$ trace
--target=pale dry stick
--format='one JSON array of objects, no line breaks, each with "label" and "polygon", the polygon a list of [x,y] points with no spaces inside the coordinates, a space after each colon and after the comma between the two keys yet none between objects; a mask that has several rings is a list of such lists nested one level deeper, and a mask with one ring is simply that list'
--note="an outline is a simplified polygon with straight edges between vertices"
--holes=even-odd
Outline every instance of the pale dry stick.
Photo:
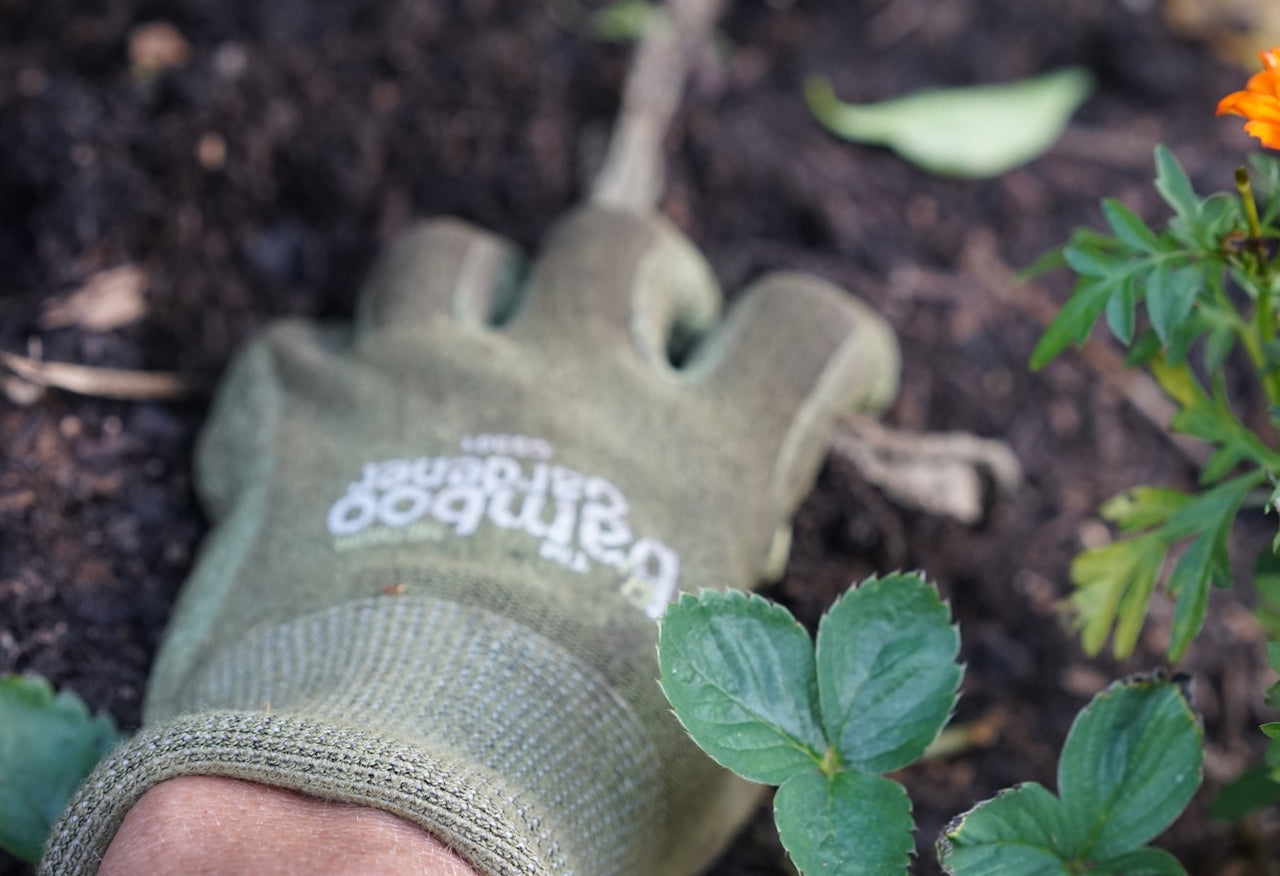
[{"label": "pale dry stick", "polygon": [[664,139],[680,103],[691,64],[710,39],[716,22],[726,5],[726,0],[669,0],[667,19],[649,30],[639,45],[624,87],[621,109],[615,122],[604,162],[592,185],[590,200],[597,205],[651,213],[659,202],[664,184]]},{"label": "pale dry stick", "polygon": [[142,372],[84,366],[59,362],[46,362],[7,352],[0,352],[0,365],[29,383],[90,396],[128,400],[176,400],[194,395],[196,390],[175,374],[158,372]]},{"label": "pale dry stick", "polygon": [[[1122,356],[1113,349],[1095,340],[1086,340],[1079,350],[1080,357],[1104,383],[1125,398],[1131,406],[1158,429],[1185,458],[1202,468],[1212,454],[1212,448],[1203,442],[1170,432],[1168,426],[1178,409],[1151,377],[1141,371],[1127,367]],[[1024,312],[1043,328],[1047,328],[1058,313],[1058,307],[1042,288],[1019,277],[1013,269],[1001,259],[989,234],[976,231],[966,243],[963,259],[964,269],[1000,300]]]}]

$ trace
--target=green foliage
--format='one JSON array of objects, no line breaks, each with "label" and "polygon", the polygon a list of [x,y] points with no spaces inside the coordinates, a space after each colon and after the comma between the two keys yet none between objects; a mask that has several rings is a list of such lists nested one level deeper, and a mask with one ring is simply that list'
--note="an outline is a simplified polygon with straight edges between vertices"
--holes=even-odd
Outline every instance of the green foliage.
[{"label": "green foliage", "polygon": [[993,873],[1024,874],[1098,874],[1168,876],[1186,873],[1172,856],[1160,850],[1142,847],[1173,822],[1199,788],[1202,771],[1202,729],[1179,681],[1148,677],[1119,681],[1100,694],[1077,716],[1061,753],[1058,772],[1059,796],[1033,782],[1007,789],[951,822],[938,842],[939,858],[945,871],[956,876],[986,876]]},{"label": "green foliage", "polygon": [[[1062,261],[1078,275],[1073,294],[1046,331],[1031,356],[1032,368],[1041,368],[1073,344],[1081,344],[1101,318],[1129,352],[1129,365],[1146,368],[1179,408],[1168,428],[1207,441],[1215,450],[1201,471],[1199,494],[1141,486],[1108,501],[1100,512],[1124,534],[1120,540],[1082,553],[1072,564],[1071,577],[1077,588],[1069,600],[1086,652],[1097,653],[1111,635],[1115,654],[1125,658],[1134,649],[1153,591],[1161,579],[1176,603],[1168,657],[1174,663],[1183,656],[1205,621],[1211,586],[1231,586],[1227,544],[1239,510],[1263,485],[1280,477],[1280,455],[1233,412],[1221,370],[1232,350],[1242,348],[1275,411],[1280,409],[1280,357],[1273,297],[1278,282],[1267,241],[1280,235],[1271,225],[1262,228],[1252,187],[1243,169],[1237,180],[1238,193],[1199,197],[1173,154],[1161,145],[1155,149],[1156,189],[1173,213],[1163,229],[1152,229],[1120,201],[1105,199],[1102,209],[1110,234],[1080,228],[1061,250]],[[1280,217],[1280,163],[1267,157],[1253,161],[1266,221]],[[1197,362],[1189,358],[1194,348],[1201,352]]]},{"label": "green foliage", "polygon": [[92,717],[82,700],[69,690],[56,694],[44,679],[12,675],[0,677],[0,846],[22,859],[33,862],[38,859],[50,829],[74,790],[102,756],[120,740],[119,732],[109,716]]},{"label": "green foliage", "polygon": [[955,661],[960,641],[947,609],[933,588],[915,575],[893,575],[868,581],[847,593],[821,619],[816,646],[786,609],[741,592],[687,594],[669,608],[660,628],[659,657],[662,687],[677,716],[692,738],[718,762],[752,781],[780,786],[774,801],[775,819],[783,843],[801,873],[837,876],[872,876],[905,872],[912,846],[910,803],[901,786],[880,774],[916,761],[949,718],[962,672]]},{"label": "green foliage", "polygon": [[996,176],[1037,158],[1060,137],[1069,119],[1092,91],[1092,77],[1082,68],[1069,68],[1019,82],[932,90],[873,104],[854,105],[840,102],[826,78],[814,77],[806,83],[806,97],[811,111],[819,121],[837,135],[855,142],[887,146],[912,163],[935,174],[974,178]]}]

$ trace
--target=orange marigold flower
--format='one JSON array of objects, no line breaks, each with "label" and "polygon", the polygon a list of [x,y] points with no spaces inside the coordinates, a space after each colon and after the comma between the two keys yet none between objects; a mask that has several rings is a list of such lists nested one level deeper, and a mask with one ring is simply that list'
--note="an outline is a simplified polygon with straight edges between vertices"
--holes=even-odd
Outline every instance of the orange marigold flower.
[{"label": "orange marigold flower", "polygon": [[1280,149],[1280,45],[1269,50],[1259,52],[1264,69],[1249,79],[1244,90],[1231,93],[1222,99],[1217,106],[1216,115],[1233,114],[1250,119],[1244,126],[1244,130],[1261,141],[1265,147]]}]

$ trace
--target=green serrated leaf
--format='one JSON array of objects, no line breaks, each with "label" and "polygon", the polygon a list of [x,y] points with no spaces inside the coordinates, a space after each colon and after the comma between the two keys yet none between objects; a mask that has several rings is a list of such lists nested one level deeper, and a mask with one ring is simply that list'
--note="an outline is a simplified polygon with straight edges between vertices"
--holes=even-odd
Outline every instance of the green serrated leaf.
[{"label": "green serrated leaf", "polygon": [[917,759],[942,728],[951,712],[962,672],[955,659],[959,649],[959,634],[951,622],[950,612],[933,587],[915,575],[894,575],[868,581],[845,594],[821,619],[817,641],[817,668],[820,710],[827,740],[835,747],[841,764],[878,773],[900,768]]},{"label": "green serrated leaf", "polygon": [[0,846],[22,859],[33,862],[38,860],[50,829],[78,785],[107,751],[114,747],[122,737],[109,716],[91,716],[83,700],[68,690],[56,694],[45,679],[11,675],[0,677]]},{"label": "green serrated leaf", "polygon": [[1047,876],[1068,876],[1072,871],[1067,869],[1068,848],[1076,844],[1071,835],[1071,828],[1060,800],[1041,785],[1031,782],[1002,791],[995,797],[983,802],[948,825],[938,843],[939,860],[945,871],[956,876],[1020,876],[1024,874],[1043,874]]},{"label": "green serrated leaf", "polygon": [[908,161],[932,173],[969,178],[996,176],[1035,159],[1058,139],[1071,116],[1092,90],[1092,78],[1083,68],[1070,68],[1014,83],[933,90],[873,104],[854,105],[840,102],[826,78],[813,76],[806,83],[805,95],[810,109],[822,124],[841,137],[856,142],[888,146]]},{"label": "green serrated leaf", "polygon": [[1280,722],[1269,722],[1260,725],[1260,730],[1271,739],[1280,739]]},{"label": "green serrated leaf", "polygon": [[1071,243],[1063,251],[1063,257],[1069,267],[1079,275],[1111,280],[1117,283],[1128,270],[1128,265],[1125,259],[1102,248],[1091,245]]},{"label": "green serrated leaf", "polygon": [[1250,813],[1280,802],[1280,782],[1273,781],[1266,766],[1258,766],[1248,770],[1222,788],[1212,803],[1209,811],[1212,818],[1220,820],[1236,821]]},{"label": "green serrated leaf", "polygon": [[1157,251],[1159,247],[1157,236],[1128,206],[1113,198],[1105,198],[1102,202],[1102,207],[1106,220],[1118,238],[1131,248],[1150,253]]},{"label": "green serrated leaf", "polygon": [[1098,876],[1186,876],[1186,871],[1178,861],[1169,853],[1161,849],[1153,848],[1142,848],[1100,863],[1089,872]]},{"label": "green serrated leaf", "polygon": [[1055,358],[1070,345],[1083,343],[1093,325],[1105,309],[1112,290],[1110,286],[1086,278],[1077,284],[1072,294],[1046,330],[1033,352],[1030,361],[1030,368],[1038,371]]},{"label": "green serrated leaf", "polygon": [[1164,523],[1171,515],[1191,501],[1192,496],[1176,489],[1148,486],[1143,485],[1132,488],[1109,499],[1099,509],[1099,515],[1124,531],[1142,530]]},{"label": "green serrated leaf", "polygon": [[913,846],[910,804],[904,788],[889,779],[855,770],[838,772],[829,778],[814,768],[793,776],[780,787],[774,798],[774,817],[780,839],[799,871],[806,876],[886,876],[905,873]]},{"label": "green serrated leaf", "polygon": [[819,720],[813,646],[807,633],[786,609],[754,595],[705,591],[696,596],[687,593],[668,609],[659,629],[659,662],[662,687],[679,720],[697,744],[719,763],[751,781],[775,785],[822,760],[826,747]]},{"label": "green serrated leaf", "polygon": [[1204,623],[1210,585],[1228,586],[1230,582],[1230,572],[1226,548],[1227,540],[1240,505],[1247,494],[1265,481],[1267,475],[1259,470],[1224,482],[1203,493],[1171,515],[1159,532],[1169,542],[1195,535],[1194,539],[1173,570],[1166,585],[1169,592],[1177,598],[1169,650],[1169,661],[1178,662]]},{"label": "green serrated leaf", "polygon": [[1203,354],[1205,370],[1209,373],[1213,373],[1220,370],[1236,344],[1237,336],[1230,326],[1216,326],[1210,330],[1206,336]]},{"label": "green serrated leaf", "polygon": [[1020,280],[1029,281],[1056,270],[1066,267],[1065,259],[1063,255],[1064,245],[1049,250],[1042,254],[1030,264],[1017,271],[1017,276]]},{"label": "green serrated leaf", "polygon": [[1175,609],[1168,653],[1170,664],[1179,661],[1203,625],[1207,610],[1211,579],[1214,572],[1212,535],[1207,533],[1194,540],[1180,559],[1169,579],[1167,586],[1170,594],[1176,597]]},{"label": "green serrated leaf", "polygon": [[1159,262],[1149,277],[1146,285],[1145,304],[1154,330],[1163,343],[1168,344],[1173,335],[1191,313],[1201,282],[1199,271],[1193,266],[1171,269],[1167,262]]},{"label": "green serrated leaf", "polygon": [[1178,217],[1189,223],[1194,222],[1199,216],[1199,201],[1187,177],[1180,164],[1169,149],[1162,144],[1155,146],[1155,162],[1157,170],[1155,188]]},{"label": "green serrated leaf", "polygon": [[1138,298],[1137,287],[1131,276],[1114,292],[1108,300],[1106,314],[1108,325],[1115,337],[1123,344],[1128,345],[1132,340],[1135,328],[1136,306]]},{"label": "green serrated leaf", "polygon": [[1136,538],[1114,542],[1077,555],[1070,566],[1070,577],[1077,589],[1068,599],[1086,654],[1095,655],[1100,652],[1122,608],[1127,612],[1121,620],[1122,630],[1118,628],[1113,647],[1116,657],[1122,659],[1131,653],[1146,612],[1146,604],[1154,588],[1157,576],[1167,548],[1157,532]]},{"label": "green serrated leaf", "polygon": [[1147,329],[1140,333],[1131,346],[1125,357],[1124,363],[1126,367],[1131,368],[1145,366],[1161,352],[1161,342],[1153,330]]},{"label": "green serrated leaf", "polygon": [[1170,681],[1138,678],[1117,682],[1101,693],[1077,716],[1062,750],[1058,772],[1059,791],[1068,816],[1084,844],[1072,851],[1077,858],[1105,861],[1135,850],[1163,831],[1189,802],[1201,782],[1203,731],[1181,685]]}]

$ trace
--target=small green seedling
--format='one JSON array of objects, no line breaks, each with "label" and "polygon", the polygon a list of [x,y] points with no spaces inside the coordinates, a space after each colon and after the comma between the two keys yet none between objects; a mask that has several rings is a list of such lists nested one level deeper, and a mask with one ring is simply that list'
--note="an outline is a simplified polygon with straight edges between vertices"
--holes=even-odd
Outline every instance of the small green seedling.
[{"label": "small green seedling", "polygon": [[1119,681],[1095,697],[1077,716],[1061,753],[1058,772],[1059,796],[1033,781],[1010,788],[951,822],[937,843],[942,868],[954,876],[988,876],[992,874],[1063,876],[1088,873],[1098,876],[1185,876],[1185,870],[1168,852],[1144,846],[1177,817],[1201,785],[1203,731],[1180,680],[1149,677]]},{"label": "small green seedling", "polygon": [[1072,114],[1092,92],[1092,77],[1082,68],[1068,68],[1018,82],[931,90],[873,104],[846,104],[837,98],[828,79],[813,76],[806,85],[806,96],[811,113],[826,127],[845,140],[889,147],[908,161],[931,173],[968,178],[993,177],[1029,162],[1051,147],[1061,136]]},{"label": "small green seedling", "polygon": [[106,715],[92,716],[81,698],[68,690],[56,694],[45,679],[12,675],[0,677],[0,846],[25,861],[37,862],[50,829],[76,788],[104,754],[122,738],[112,719]]},{"label": "small green seedling", "polygon": [[742,592],[686,594],[670,607],[660,627],[659,656],[662,687],[679,720],[698,745],[719,763],[751,781],[779,786],[773,802],[780,839],[801,873],[856,876],[904,873],[913,845],[911,807],[904,788],[881,774],[915,762],[949,719],[963,670],[956,662],[960,637],[935,589],[915,575],[898,574],[864,582],[833,605],[820,621],[816,649],[807,632],[785,608]]}]

